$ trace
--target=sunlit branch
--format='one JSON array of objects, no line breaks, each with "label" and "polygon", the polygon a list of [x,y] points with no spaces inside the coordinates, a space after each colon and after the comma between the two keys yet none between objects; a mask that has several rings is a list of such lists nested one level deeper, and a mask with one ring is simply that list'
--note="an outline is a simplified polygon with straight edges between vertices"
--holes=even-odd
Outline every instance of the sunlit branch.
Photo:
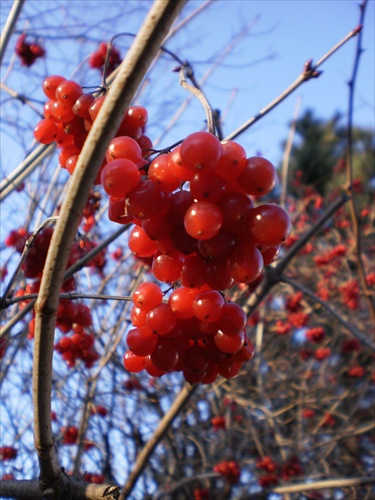
[{"label": "sunlit branch", "polygon": [[0,42],[0,64],[2,63],[3,59],[9,40],[12,35],[15,26],[18,18],[22,9],[25,0],[14,0],[13,4],[2,32]]},{"label": "sunlit branch", "polygon": [[40,145],[23,160],[18,167],[1,182],[0,187],[0,203],[15,190],[20,183],[24,180],[39,166],[41,162],[55,150],[55,144],[51,144],[49,145]]},{"label": "sunlit branch", "polygon": [[120,68],[115,81],[96,119],[80,155],[51,240],[40,288],[39,296],[35,305],[36,316],[33,375],[34,421],[35,446],[39,456],[41,484],[43,490],[61,480],[61,471],[54,447],[51,424],[51,384],[54,335],[59,298],[59,294],[71,248],[90,189],[103,158],[108,144],[114,135],[123,117],[123,113],[129,105],[151,62],[156,55],[163,39],[185,2],[181,1],[155,2],[151,8],[137,36]]},{"label": "sunlit branch", "polygon": [[208,132],[215,134],[215,129],[214,118],[212,109],[206,97],[203,92],[199,89],[197,85],[189,85],[186,79],[188,75],[191,79],[193,76],[192,68],[188,65],[181,66],[179,73],[180,77],[180,85],[187,90],[193,94],[199,100],[203,107],[206,114]]}]

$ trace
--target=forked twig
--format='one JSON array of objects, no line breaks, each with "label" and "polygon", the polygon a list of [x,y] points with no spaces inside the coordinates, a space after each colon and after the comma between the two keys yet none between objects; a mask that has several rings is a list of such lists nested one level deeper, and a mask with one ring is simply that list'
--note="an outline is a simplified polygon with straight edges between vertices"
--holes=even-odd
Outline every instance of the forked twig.
[{"label": "forked twig", "polygon": [[362,26],[360,25],[351,31],[338,43],[333,47],[323,56],[319,60],[315,65],[312,60],[307,61],[302,72],[292,84],[270,103],[265,107],[259,111],[259,113],[250,119],[233,132],[226,137],[226,140],[232,140],[240,135],[279,104],[298,88],[302,84],[310,79],[319,77],[323,73],[317,69],[327,60],[327,59],[350,39],[360,33]]}]

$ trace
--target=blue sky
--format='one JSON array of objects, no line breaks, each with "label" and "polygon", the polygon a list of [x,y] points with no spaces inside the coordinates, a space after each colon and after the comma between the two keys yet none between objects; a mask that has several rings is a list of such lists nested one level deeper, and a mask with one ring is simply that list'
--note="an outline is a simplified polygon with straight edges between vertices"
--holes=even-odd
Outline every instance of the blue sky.
[{"label": "blue sky", "polygon": [[[223,110],[228,106],[231,90],[236,89],[237,94],[229,109],[224,131],[228,133],[261,109],[284,90],[299,74],[305,61],[311,58],[316,61],[358,24],[359,10],[356,0],[297,0],[293,1],[273,0],[216,0],[201,17],[197,18],[187,31],[199,42],[199,52],[192,46],[191,53],[184,56],[193,62],[195,57],[201,60],[213,53],[215,47],[221,47],[247,23],[252,26],[247,37],[240,43],[221,68],[214,73],[205,88],[212,106],[219,106]],[[253,154],[258,150],[277,164],[282,154],[280,144],[287,136],[289,123],[294,113],[297,97],[301,96],[300,115],[306,108],[313,108],[317,116],[329,119],[337,110],[346,117],[348,105],[348,84],[353,66],[356,38],[353,38],[319,68],[324,71],[320,78],[305,83],[283,103],[238,140],[245,143],[248,154]],[[355,124],[374,128],[374,1],[370,0],[367,7],[363,37],[364,52],[361,58],[356,91],[354,119]],[[196,64],[196,72],[203,74],[208,66]]]},{"label": "blue sky", "polygon": [[[214,0],[207,8],[165,45],[192,63],[198,80],[211,69],[216,57],[221,56],[238,32],[248,26],[248,32],[212,73],[203,88],[212,106],[220,109],[224,118],[224,134],[228,134],[264,107],[294,81],[309,58],[316,61],[358,24],[359,10],[356,0]],[[24,79],[16,69],[6,82],[23,94],[28,92],[44,100],[39,81],[47,74],[60,73],[67,77],[73,75],[82,84],[91,76],[91,85],[100,83],[99,75],[82,64],[82,60],[96,48],[98,41],[107,40],[115,34],[124,31],[136,32],[152,1],[132,2],[112,1],[76,1],[26,0],[17,26],[19,30],[25,28],[39,36],[47,50],[47,57],[32,68],[33,79]],[[297,98],[301,99],[300,114],[312,107],[318,117],[329,119],[337,111],[346,116],[348,105],[348,81],[352,71],[356,41],[354,37],[320,67],[324,72],[321,77],[303,84],[295,93],[238,139],[250,156],[260,152],[277,165],[282,157],[281,144],[288,136],[288,124],[293,117]],[[149,107],[149,132],[152,139],[156,140],[187,94],[178,84],[178,76],[171,72],[176,63],[168,60],[166,65],[156,76],[138,102]],[[354,124],[374,128],[374,27],[375,23],[374,0],[368,0],[363,39],[364,52],[360,61],[356,92]],[[196,101],[159,144],[166,147],[188,133],[203,127],[203,112]],[[190,0],[184,10],[183,16],[205,3],[201,0]],[[5,0],[0,11],[3,25],[12,2]],[[129,43],[128,39],[119,38],[117,42],[123,55]],[[17,35],[13,35],[8,48],[9,60]],[[78,40],[73,36],[84,33],[87,38]],[[13,168],[6,159],[6,169]],[[66,38],[52,40],[55,35]],[[79,64],[82,69],[74,73]]]}]

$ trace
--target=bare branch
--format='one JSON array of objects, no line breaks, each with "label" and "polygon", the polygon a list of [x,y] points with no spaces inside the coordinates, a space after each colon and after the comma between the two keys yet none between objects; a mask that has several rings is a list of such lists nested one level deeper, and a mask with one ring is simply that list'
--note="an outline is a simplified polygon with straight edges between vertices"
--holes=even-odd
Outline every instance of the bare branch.
[{"label": "bare branch", "polygon": [[322,72],[317,70],[323,63],[327,59],[350,39],[358,34],[359,32],[358,28],[351,31],[337,44],[332,48],[314,65],[312,60],[306,62],[303,70],[296,80],[276,98],[259,112],[258,114],[251,118],[237,129],[226,137],[226,140],[232,140],[237,137],[268,113],[284,100],[301,85],[312,78],[318,78]]},{"label": "bare branch", "polygon": [[170,27],[184,4],[183,0],[178,1],[154,2],[137,36],[120,68],[115,81],[100,111],[80,154],[52,239],[45,266],[38,299],[35,306],[36,316],[33,377],[34,421],[35,445],[39,457],[42,489],[49,485],[54,486],[61,476],[61,470],[55,453],[51,425],[51,385],[54,332],[59,301],[59,292],[63,279],[71,247],[89,191],[103,158],[108,144],[114,135],[122,119],[124,112],[129,105]]}]

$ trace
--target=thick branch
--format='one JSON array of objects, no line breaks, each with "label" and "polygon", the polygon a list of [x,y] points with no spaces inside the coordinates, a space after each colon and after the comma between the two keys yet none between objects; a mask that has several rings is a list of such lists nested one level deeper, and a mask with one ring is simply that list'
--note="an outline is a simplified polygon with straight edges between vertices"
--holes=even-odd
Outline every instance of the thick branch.
[{"label": "thick branch", "polygon": [[[65,498],[70,498],[76,500],[117,500],[119,496],[119,488],[116,486],[101,484],[89,484],[82,481],[78,481],[70,480],[70,496]],[[0,482],[0,494],[2,498],[8,498],[17,497],[18,500],[42,500],[47,497],[41,494],[39,480],[7,480]]]},{"label": "thick branch", "polygon": [[39,456],[42,489],[53,486],[61,477],[61,472],[54,448],[51,425],[51,383],[54,334],[60,291],[70,251],[91,186],[99,169],[108,144],[115,134],[124,114],[149,67],[170,27],[184,4],[184,0],[169,0],[164,2],[156,1],[151,8],[146,19],[120,67],[118,74],[83,147],[54,231],[45,266],[38,299],[35,306],[36,319],[33,376],[34,422],[35,446]]}]

